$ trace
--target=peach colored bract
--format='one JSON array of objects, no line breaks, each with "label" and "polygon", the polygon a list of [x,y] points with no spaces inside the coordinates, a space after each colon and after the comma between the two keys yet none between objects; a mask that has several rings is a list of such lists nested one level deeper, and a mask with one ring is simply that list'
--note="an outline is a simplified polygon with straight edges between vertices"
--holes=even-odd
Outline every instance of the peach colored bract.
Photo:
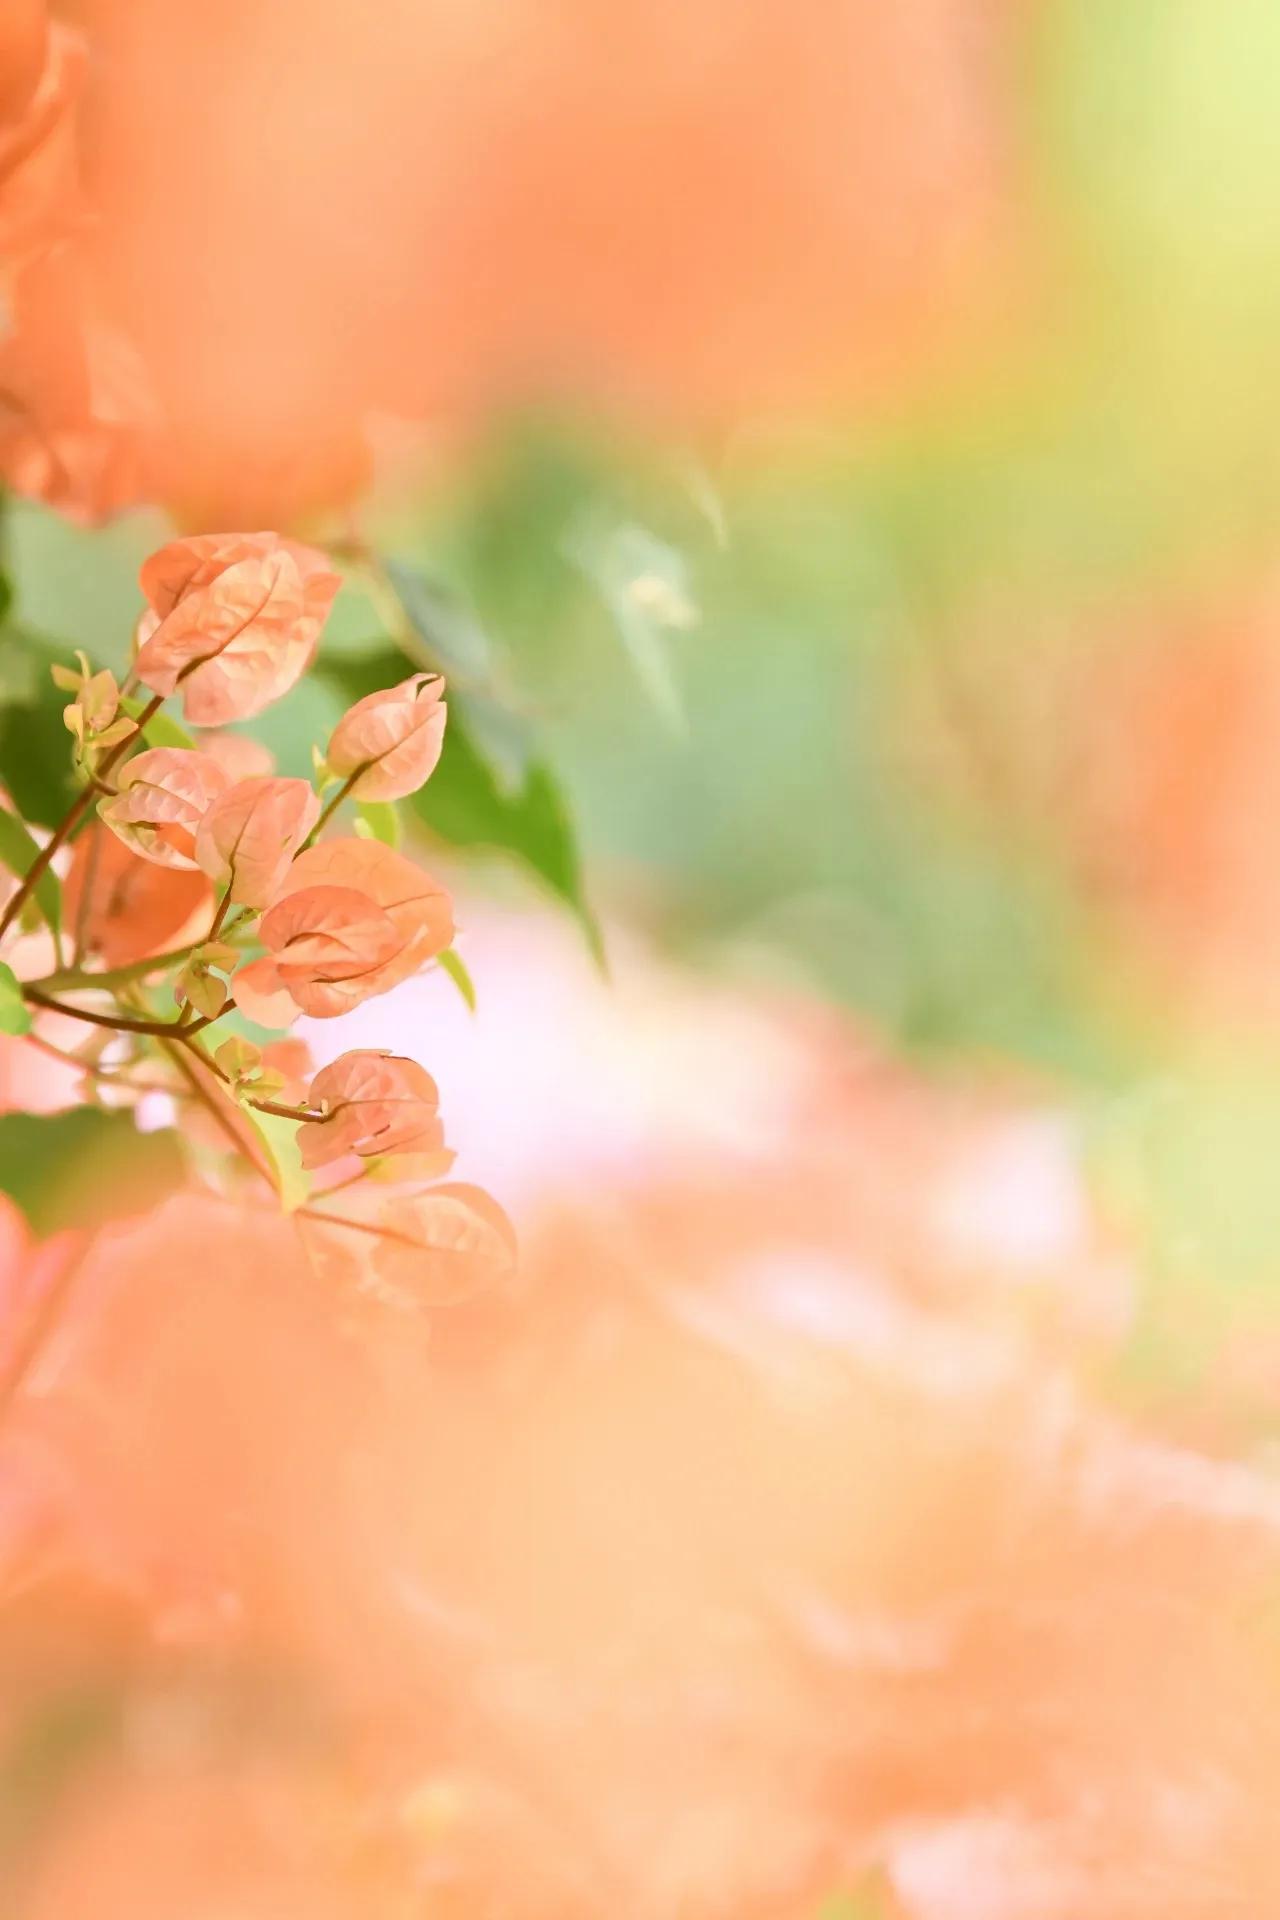
[{"label": "peach colored bract", "polygon": [[339,723],[330,740],[326,758],[331,771],[353,781],[350,790],[357,798],[373,801],[390,801],[406,797],[419,790],[435,769],[442,750],[447,714],[442,677],[420,672],[396,686],[370,694],[353,705]]},{"label": "peach colored bract", "polygon": [[231,902],[259,908],[266,906],[281,885],[291,863],[315,825],[320,809],[319,799],[304,780],[279,777],[253,777],[236,782],[215,801],[202,821],[195,843],[195,861],[218,886],[227,888]]},{"label": "peach colored bract", "polygon": [[254,716],[294,686],[313,658],[323,624],[341,581],[320,552],[271,533],[202,536],[169,544],[144,563],[139,579],[151,610],[140,626],[135,676],[154,693],[170,696],[181,686],[186,720],[198,726],[218,726]]},{"label": "peach colored bract", "polygon": [[412,862],[380,843],[347,836],[312,847],[295,859],[277,899],[260,923],[259,934],[268,954],[237,973],[234,989],[237,1004],[252,1018],[272,1027],[287,1024],[299,1011],[317,1018],[333,1017],[403,982],[452,942],[453,909],[446,891]]},{"label": "peach colored bract", "polygon": [[146,750],[125,763],[118,780],[119,793],[99,803],[101,819],[130,849],[159,866],[196,868],[195,836],[210,805],[227,789],[227,776],[214,761],[194,750],[161,748]]},{"label": "peach colored bract", "polygon": [[432,1077],[414,1060],[382,1052],[361,1050],[346,1053],[316,1075],[310,1090],[309,1105],[325,1113],[325,1118],[299,1127],[298,1140],[304,1167],[317,1168],[352,1153],[365,1157],[405,1152],[437,1152],[443,1147],[443,1131],[438,1110],[438,1090]]}]

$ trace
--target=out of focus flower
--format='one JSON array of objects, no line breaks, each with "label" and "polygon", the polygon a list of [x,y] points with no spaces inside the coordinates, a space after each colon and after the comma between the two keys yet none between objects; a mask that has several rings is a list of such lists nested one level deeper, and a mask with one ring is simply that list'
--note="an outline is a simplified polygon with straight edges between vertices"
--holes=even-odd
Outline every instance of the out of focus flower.
[{"label": "out of focus flower", "polygon": [[298,1224],[309,1255],[326,1281],[410,1309],[456,1304],[509,1281],[516,1269],[515,1233],[503,1209],[482,1189],[463,1183],[447,1183],[405,1194],[373,1185],[358,1186],[302,1217]]},{"label": "out of focus flower", "polygon": [[367,695],[348,710],[332,734],[325,757],[332,772],[354,780],[350,790],[357,798],[373,801],[393,801],[413,794],[426,782],[440,759],[447,715],[443,679],[437,674],[418,673],[396,686]]},{"label": "out of focus flower", "polygon": [[467,1298],[481,1288],[498,1285],[510,1278],[516,1270],[517,1247],[514,1231],[502,1207],[483,1189],[462,1183],[437,1185],[421,1193],[391,1198],[383,1216],[387,1235],[374,1263],[381,1275],[411,1289],[415,1299],[427,1305],[441,1305]]},{"label": "out of focus flower", "polygon": [[0,282],[14,266],[63,239],[83,217],[76,134],[76,108],[84,75],[85,51],[78,34],[61,23],[47,27],[28,0],[6,0],[6,17],[0,33],[0,161]]},{"label": "out of focus flower", "polygon": [[76,120],[86,55],[78,36],[63,24],[49,25],[39,0],[9,0],[0,23],[0,475],[7,485],[84,523],[99,521],[138,497],[144,486],[141,449],[151,418],[148,382],[132,349],[91,319],[90,275],[78,239],[87,212],[81,198]]},{"label": "out of focus flower", "polygon": [[64,915],[68,925],[78,929],[85,953],[111,969],[177,947],[198,927],[206,924],[213,891],[204,875],[191,869],[157,865],[154,858],[144,858],[115,832],[95,823],[76,840],[63,892]]},{"label": "out of focus flower", "polygon": [[352,1153],[364,1157],[405,1152],[437,1152],[443,1146],[438,1090],[430,1075],[414,1060],[382,1052],[356,1051],[345,1053],[314,1077],[308,1103],[326,1117],[301,1126],[298,1136],[304,1167],[316,1168]]},{"label": "out of focus flower", "polygon": [[195,838],[199,827],[212,803],[226,791],[228,780],[222,769],[205,755],[190,749],[151,748],[124,762],[119,774],[119,792],[99,803],[99,816],[130,849],[158,865],[179,868],[196,867]]},{"label": "out of focus flower", "polygon": [[405,980],[450,944],[454,932],[449,895],[414,863],[380,843],[344,837],[310,848],[293,862],[276,901],[261,921],[259,934],[269,953],[237,974],[233,991],[241,1009],[268,1026],[285,1024],[300,1011],[321,1019],[335,1016]]},{"label": "out of focus flower", "polygon": [[[0,1114],[13,1112],[35,1114],[54,1112],[82,1104],[85,1096],[84,1068],[76,1058],[60,1059],[46,1045],[70,1056],[85,1047],[84,1030],[81,1024],[56,1014],[42,1012],[33,1025],[34,1041],[28,1036],[0,1035]],[[4,1212],[4,1204],[0,1202],[0,1218]]]},{"label": "out of focus flower", "polygon": [[181,684],[186,719],[200,726],[216,726],[251,717],[289,690],[309,665],[340,581],[320,552],[270,533],[200,536],[171,543],[152,556],[141,569],[140,582],[151,609],[140,624],[135,674],[151,691],[170,696]]},{"label": "out of focus flower", "polygon": [[141,498],[144,492],[135,437],[109,424],[92,422],[41,426],[31,420],[18,420],[4,431],[0,465],[4,478],[16,493],[40,501],[79,524],[95,526]]},{"label": "out of focus flower", "polygon": [[39,500],[81,524],[96,524],[144,496],[155,431],[154,403],[139,358],[118,333],[103,326],[87,298],[83,265],[72,249],[60,247],[24,265],[7,292],[8,327],[0,331],[0,474],[15,491]]},{"label": "out of focus flower", "polygon": [[45,69],[50,31],[46,0],[9,0],[0,19],[0,125],[11,125],[26,109]]},{"label": "out of focus flower", "polygon": [[[97,195],[104,227],[103,273],[143,342],[180,450],[172,484],[194,511],[243,514],[246,500],[293,506],[305,488],[344,498],[353,484],[348,437],[372,412],[468,424],[505,405],[568,394],[683,425],[758,416],[763,407],[873,396],[953,334],[1004,240],[1008,145],[1001,82],[1014,29],[1008,8],[981,0],[813,0],[802,17],[778,0],[743,8],[726,0],[572,0],[563,7],[460,7],[451,0],[389,0],[373,37],[356,11],[330,0],[232,0],[212,11],[195,0],[80,0],[111,52]],[[210,252],[221,268],[192,301],[193,275]],[[175,90],[173,74],[197,71],[199,90]]]},{"label": "out of focus flower", "polygon": [[267,777],[241,780],[217,797],[200,822],[194,849],[196,864],[221,888],[226,887],[233,902],[259,908],[266,906],[278,889],[294,857],[305,842],[319,815],[320,802],[308,782],[299,779]]}]

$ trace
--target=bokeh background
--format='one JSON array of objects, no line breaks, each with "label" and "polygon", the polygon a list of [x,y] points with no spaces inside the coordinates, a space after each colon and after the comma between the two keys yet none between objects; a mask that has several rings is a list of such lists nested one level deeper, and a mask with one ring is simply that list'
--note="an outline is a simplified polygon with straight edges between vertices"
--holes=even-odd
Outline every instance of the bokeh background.
[{"label": "bokeh background", "polygon": [[[166,1212],[138,1257],[108,1249],[79,1359],[96,1412],[29,1441],[78,1520],[51,1557],[25,1494],[11,1526],[31,1558],[5,1657],[46,1706],[12,1716],[9,1777],[32,1916],[459,1914],[966,1920],[1263,1916],[1280,1903],[1280,1861],[1266,1813],[1277,1745],[1280,1347],[1280,566],[1280,460],[1272,400],[1280,367],[1280,14],[1263,0],[814,0],[740,8],[713,0],[381,0],[378,6],[80,0],[94,58],[86,98],[90,300],[123,339],[161,440],[164,503],[92,531],[11,499],[4,534],[20,619],[114,664],[128,653],[139,563],[168,525],[280,524],[369,540],[429,583],[459,681],[498,695],[564,788],[585,880],[540,890],[517,863],[435,847],[455,888],[480,1010],[472,1021],[433,980],[364,1010],[358,1045],[413,1039],[442,1086],[462,1169],[508,1202],[529,1248],[520,1299],[431,1326],[426,1387],[383,1330],[371,1387],[294,1272],[263,1308],[264,1243],[225,1222],[227,1290],[175,1315],[111,1264],[173,1283],[192,1227]],[[348,697],[325,673],[253,729],[295,773]],[[347,592],[330,638],[345,660],[386,647],[375,606]]]}]

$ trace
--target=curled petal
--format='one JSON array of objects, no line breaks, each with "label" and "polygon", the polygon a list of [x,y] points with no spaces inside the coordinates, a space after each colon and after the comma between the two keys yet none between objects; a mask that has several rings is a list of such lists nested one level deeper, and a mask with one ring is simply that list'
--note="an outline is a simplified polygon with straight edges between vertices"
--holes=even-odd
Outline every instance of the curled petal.
[{"label": "curled petal", "polygon": [[277,975],[304,1013],[324,1019],[344,1012],[381,988],[377,983],[383,971],[399,957],[404,942],[393,920],[366,894],[352,888],[322,885],[303,889],[280,899],[262,919],[259,936],[274,956]]},{"label": "curled petal", "polygon": [[292,866],[281,889],[282,896],[298,888],[318,884],[350,886],[368,894],[391,918],[404,938],[407,959],[396,980],[406,978],[453,941],[454,930],[451,898],[443,887],[413,861],[384,844],[350,835],[325,841],[301,854]]},{"label": "curled petal", "polygon": [[218,886],[228,886],[232,902],[263,908],[272,899],[299,848],[303,845],[319,814],[320,802],[308,783],[300,779],[259,777],[238,781],[216,800],[201,822],[195,845],[195,861]]},{"label": "curled petal", "polygon": [[442,677],[419,672],[395,687],[372,693],[354,704],[341,719],[330,740],[325,759],[334,772],[346,777],[358,774],[351,791],[358,797],[373,801],[397,800],[416,792],[428,779],[440,758],[447,715]]},{"label": "curled petal", "polygon": [[383,845],[353,837],[324,842],[299,854],[283,878],[274,903],[261,922],[260,935],[272,959],[271,993],[286,988],[298,1008],[312,1017],[331,1018],[402,982],[451,942],[453,931],[451,903],[443,889],[413,863]]},{"label": "curled petal", "polygon": [[119,776],[120,792],[99,804],[100,817],[129,848],[159,866],[195,869],[195,836],[208,809],[227,787],[227,776],[217,764],[194,749],[150,749],[127,761]]},{"label": "curled petal", "polygon": [[[324,1018],[338,1014],[412,976],[453,939],[452,906],[446,890],[412,862],[383,844],[351,836],[323,842],[301,853],[289,869],[261,929],[263,941],[277,951],[283,944],[282,928],[289,926],[289,953],[280,955],[281,975],[305,1012]],[[342,896],[344,942],[357,922],[352,896],[360,897],[369,936],[360,967],[336,973],[323,944],[308,945],[304,937],[313,902],[297,906],[300,896],[315,896],[320,906],[331,893]],[[312,932],[329,934],[335,929],[328,923]],[[336,914],[337,906],[328,901],[326,911]],[[282,911],[287,903],[293,909],[287,917]]]},{"label": "curled petal", "polygon": [[365,1157],[409,1151],[435,1154],[444,1144],[438,1109],[438,1090],[430,1075],[415,1061],[383,1052],[353,1051],[341,1056],[316,1076],[309,1093],[310,1105],[326,1112],[325,1120],[303,1124],[297,1137],[305,1167],[315,1168],[352,1153]]}]

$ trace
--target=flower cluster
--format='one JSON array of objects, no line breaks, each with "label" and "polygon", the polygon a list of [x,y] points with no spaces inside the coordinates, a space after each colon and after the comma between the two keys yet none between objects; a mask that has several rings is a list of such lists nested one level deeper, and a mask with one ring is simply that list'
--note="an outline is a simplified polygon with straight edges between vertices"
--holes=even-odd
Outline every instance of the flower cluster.
[{"label": "flower cluster", "polygon": [[[269,1039],[303,1016],[327,1022],[404,982],[450,950],[455,927],[449,893],[412,859],[373,835],[363,809],[413,795],[438,765],[448,716],[441,677],[420,671],[355,703],[314,756],[315,781],[275,774],[262,748],[223,727],[247,720],[294,687],[312,660],[341,579],[321,552],[269,532],[176,539],[146,561],[132,666],[123,684],[79,655],[79,668],[55,667],[81,788],[61,824],[37,851],[0,915],[8,974],[33,1043],[49,1052],[74,1021],[90,1030],[76,1052],[90,1097],[117,1103],[161,1090],[191,1107],[182,1132],[200,1153],[202,1115],[219,1147],[211,1178],[224,1185],[234,1164],[273,1185],[324,1271],[341,1271],[386,1297],[446,1299],[510,1270],[513,1240],[505,1217],[483,1193],[439,1179],[450,1170],[434,1081],[417,1061],[381,1051],[347,1051],[313,1074],[304,1044]],[[216,1044],[208,1030],[223,1020],[239,1024]],[[50,912],[46,888],[60,885],[61,914]],[[185,728],[162,707],[180,699]]]}]

